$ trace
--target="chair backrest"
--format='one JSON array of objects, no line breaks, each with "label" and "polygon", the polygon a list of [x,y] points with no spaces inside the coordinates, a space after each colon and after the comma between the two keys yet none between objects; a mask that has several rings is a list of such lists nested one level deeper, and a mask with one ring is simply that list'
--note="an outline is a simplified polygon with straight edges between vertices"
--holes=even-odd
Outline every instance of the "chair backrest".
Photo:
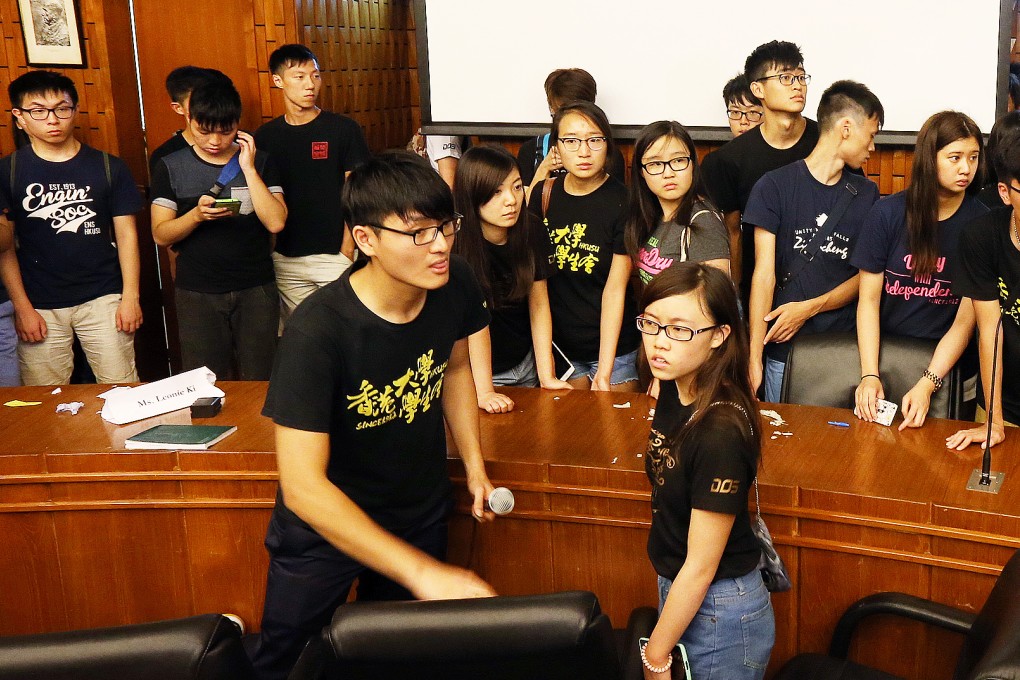
[{"label": "chair backrest", "polygon": [[1020,551],[1017,551],[1005,566],[965,640],[954,676],[954,680],[1003,680],[1020,678]]},{"label": "chair backrest", "polygon": [[[839,332],[795,336],[791,345],[781,392],[781,402],[790,403],[853,409],[855,391],[860,381],[860,361],[856,332]],[[903,397],[915,384],[929,364],[938,341],[887,335],[882,335],[879,368],[886,400],[900,404]],[[959,362],[944,379],[943,387],[932,395],[928,416],[943,418],[959,418],[963,401],[963,388]]]},{"label": "chair backrest", "polygon": [[239,629],[232,621],[218,614],[208,614],[189,618],[117,627],[0,638],[0,680],[246,680],[254,676],[251,665],[242,647]]},{"label": "chair backrest", "polygon": [[509,680],[538,680],[555,678],[619,680],[621,668],[611,623],[601,611],[595,594],[580,591],[539,595],[462,600],[354,603],[339,606],[329,627],[309,643],[290,676],[290,680],[325,680],[329,678],[386,680],[411,678]]}]

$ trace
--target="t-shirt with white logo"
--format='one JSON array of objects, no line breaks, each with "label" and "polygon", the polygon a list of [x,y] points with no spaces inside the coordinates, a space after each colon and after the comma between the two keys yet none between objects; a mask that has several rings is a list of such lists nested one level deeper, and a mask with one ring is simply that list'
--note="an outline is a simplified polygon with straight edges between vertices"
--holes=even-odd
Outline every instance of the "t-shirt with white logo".
[{"label": "t-shirt with white logo", "polygon": [[11,155],[0,161],[0,208],[14,224],[18,243],[17,255],[25,291],[36,309],[56,309],[79,305],[102,296],[122,292],[121,274],[113,233],[113,217],[137,213],[144,205],[127,165],[117,157],[109,156],[110,178],[108,182],[102,152],[83,144],[72,159],[60,162],[47,161],[37,156],[30,145],[16,151],[13,191],[11,181]]}]

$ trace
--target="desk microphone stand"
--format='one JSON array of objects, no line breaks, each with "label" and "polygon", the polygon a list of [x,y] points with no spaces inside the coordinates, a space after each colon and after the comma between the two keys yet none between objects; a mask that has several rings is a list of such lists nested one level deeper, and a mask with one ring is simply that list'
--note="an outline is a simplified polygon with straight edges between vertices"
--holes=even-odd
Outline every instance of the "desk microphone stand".
[{"label": "desk microphone stand", "polygon": [[994,407],[994,395],[996,380],[997,361],[999,336],[1002,324],[1002,317],[1000,313],[993,342],[993,360],[989,401],[986,405],[986,417],[987,424],[985,445],[981,469],[973,469],[966,487],[968,490],[994,494],[998,494],[1003,483],[1004,472],[991,472],[991,445],[992,415]]}]

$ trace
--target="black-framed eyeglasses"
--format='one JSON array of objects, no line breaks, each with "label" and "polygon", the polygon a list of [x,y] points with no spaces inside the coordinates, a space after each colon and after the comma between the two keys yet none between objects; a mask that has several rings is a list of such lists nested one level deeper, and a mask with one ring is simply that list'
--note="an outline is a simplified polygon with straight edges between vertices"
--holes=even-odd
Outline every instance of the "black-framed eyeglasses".
[{"label": "black-framed eyeglasses", "polygon": [[719,325],[714,325],[699,329],[693,329],[679,325],[664,325],[650,319],[640,316],[636,318],[636,324],[639,331],[644,334],[656,336],[664,330],[667,337],[675,341],[686,342],[690,341],[697,335],[703,332],[715,329]]},{"label": "black-framed eyeglasses", "polygon": [[580,148],[582,142],[586,144],[591,151],[598,151],[602,149],[606,146],[607,138],[604,136],[595,136],[585,139],[570,137],[562,137],[557,140],[563,145],[566,150],[572,152],[577,152]]},{"label": "black-framed eyeglasses", "polygon": [[727,117],[731,120],[739,120],[742,118],[746,118],[749,122],[754,123],[759,122],[763,116],[763,112],[751,110],[749,111],[742,111],[734,109],[727,109]]},{"label": "black-framed eyeglasses", "polygon": [[31,119],[38,121],[43,121],[47,119],[51,113],[59,119],[65,120],[72,117],[77,107],[62,105],[54,108],[47,108],[43,107],[28,109],[18,109],[21,111],[28,114]]},{"label": "black-framed eyeglasses", "polygon": [[1015,187],[1010,183],[1006,184],[1006,185],[1010,190],[1019,194],[1020,194],[1020,188]]},{"label": "black-framed eyeglasses", "polygon": [[758,82],[774,79],[778,79],[781,84],[785,86],[790,86],[796,81],[803,85],[809,84],[811,80],[811,76],[807,74],[780,73],[778,74],[767,76],[757,79]]},{"label": "black-framed eyeglasses", "polygon": [[647,163],[642,163],[641,166],[649,175],[659,175],[663,174],[667,165],[675,172],[679,172],[685,170],[690,166],[691,158],[688,156],[680,156],[666,161],[651,161]]},{"label": "black-framed eyeglasses", "polygon": [[414,244],[420,246],[428,245],[434,242],[437,238],[440,231],[447,238],[452,237],[460,230],[463,216],[455,213],[454,217],[439,223],[439,224],[411,231],[405,231],[384,226],[377,224],[367,223],[367,226],[412,237]]}]

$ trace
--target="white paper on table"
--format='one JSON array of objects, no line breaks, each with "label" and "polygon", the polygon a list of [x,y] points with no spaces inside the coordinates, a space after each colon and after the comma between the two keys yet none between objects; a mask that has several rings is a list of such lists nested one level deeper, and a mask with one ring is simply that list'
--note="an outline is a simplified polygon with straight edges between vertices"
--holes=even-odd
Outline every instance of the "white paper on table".
[{"label": "white paper on table", "polygon": [[120,390],[107,396],[101,414],[104,420],[119,425],[189,407],[197,399],[203,397],[225,397],[224,392],[215,386],[216,375],[206,367],[202,367],[155,382],[124,390]]}]

